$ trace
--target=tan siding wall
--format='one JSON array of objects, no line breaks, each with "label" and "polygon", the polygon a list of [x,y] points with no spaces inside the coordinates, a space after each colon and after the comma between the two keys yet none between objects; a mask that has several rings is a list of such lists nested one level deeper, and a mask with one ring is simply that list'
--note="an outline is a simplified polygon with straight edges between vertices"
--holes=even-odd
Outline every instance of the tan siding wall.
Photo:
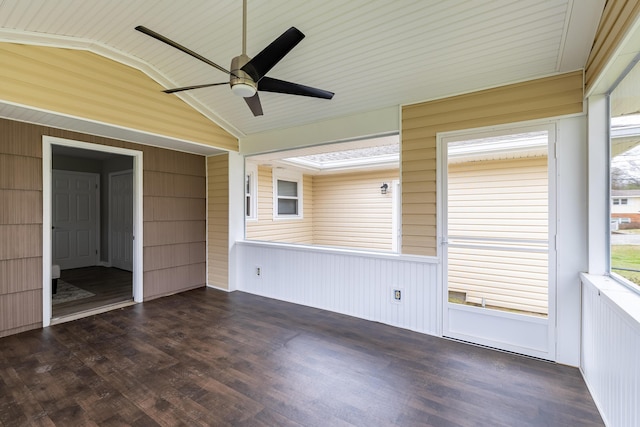
[{"label": "tan siding wall", "polygon": [[610,61],[616,49],[632,27],[640,12],[640,0],[608,0],[605,5],[604,9],[590,54],[585,67],[585,82],[587,92],[591,89],[594,83]]},{"label": "tan siding wall", "polygon": [[211,156],[207,158],[208,204],[208,228],[207,232],[208,240],[208,284],[223,289],[228,289],[229,225],[229,180],[228,153],[223,155]]},{"label": "tan siding wall", "polygon": [[382,196],[380,189],[381,183],[386,182],[391,190],[391,180],[398,180],[398,170],[389,171],[373,171],[343,174],[319,175],[313,177],[314,209],[313,227],[314,245],[336,246],[391,251],[393,234],[392,225],[392,191]]},{"label": "tan siding wall", "polygon": [[205,157],[150,147],[143,147],[144,183],[144,296],[146,300],[205,285],[206,257],[205,253],[206,237],[205,227],[206,221],[206,166]]},{"label": "tan siding wall", "polygon": [[436,133],[441,132],[459,130],[579,113],[583,111],[583,72],[574,72],[561,75],[419,104],[403,107],[402,112],[402,205],[402,253],[431,256],[436,256]]},{"label": "tan siding wall", "polygon": [[205,157],[24,123],[0,119],[0,336],[40,327],[42,323],[42,238],[42,136],[46,135],[98,144],[115,146],[142,151],[144,170],[144,300],[205,285]]},{"label": "tan siding wall", "polygon": [[27,131],[24,135],[19,129],[8,129],[0,124],[0,336],[40,327],[42,323],[42,266],[42,186],[41,145],[25,144],[23,138],[36,137],[37,133]]},{"label": "tan siding wall", "polygon": [[273,177],[271,167],[258,166],[258,221],[246,221],[246,239],[303,244],[313,244],[313,219],[314,215],[313,208],[314,195],[313,190],[313,178],[308,175],[303,175],[303,219],[273,219]]},{"label": "tan siding wall", "polygon": [[174,95],[168,95],[161,92],[164,88],[140,71],[87,51],[4,43],[0,43],[0,79],[3,83],[0,87],[0,98],[16,103],[143,131],[169,136],[231,150],[238,151],[238,140]]},{"label": "tan siding wall", "polygon": [[[450,238],[457,236],[537,240],[545,243],[548,238],[548,188],[547,157],[459,163],[449,165],[448,178],[448,226]],[[464,292],[471,298],[485,298],[487,305],[538,313],[547,314],[548,282],[547,272],[548,262],[547,254],[517,251],[484,250],[450,247],[448,254],[449,275],[448,280],[450,290]]]}]

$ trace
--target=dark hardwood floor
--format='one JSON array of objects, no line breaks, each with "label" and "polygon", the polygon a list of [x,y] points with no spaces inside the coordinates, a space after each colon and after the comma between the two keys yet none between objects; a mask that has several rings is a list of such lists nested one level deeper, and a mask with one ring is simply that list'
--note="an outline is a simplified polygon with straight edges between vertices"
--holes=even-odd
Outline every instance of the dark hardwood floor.
[{"label": "dark hardwood floor", "polygon": [[96,267],[89,267],[65,270],[61,272],[61,279],[77,287],[81,288],[94,294],[93,296],[72,301],[58,303],[52,306],[52,317],[56,318],[113,304],[125,301],[132,300],[133,296],[132,289],[132,273],[121,269],[95,266]]},{"label": "dark hardwood floor", "polygon": [[230,293],[202,288],[70,322],[0,339],[0,424],[5,426],[50,425],[219,426],[223,425],[290,426],[600,426],[604,425],[577,369],[459,343],[346,316],[238,292]]}]

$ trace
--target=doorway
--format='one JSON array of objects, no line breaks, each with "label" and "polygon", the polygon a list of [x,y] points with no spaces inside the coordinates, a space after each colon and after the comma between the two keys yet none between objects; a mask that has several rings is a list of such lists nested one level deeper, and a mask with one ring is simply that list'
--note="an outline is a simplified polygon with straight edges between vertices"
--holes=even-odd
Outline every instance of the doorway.
[{"label": "doorway", "polygon": [[[136,235],[142,236],[142,152],[45,136],[43,140],[43,326],[48,326],[52,320],[61,321],[71,317],[75,318],[142,300],[142,238],[136,239]],[[113,250],[113,241],[119,246]],[[114,214],[119,217],[112,220]]]},{"label": "doorway", "polygon": [[478,132],[441,137],[441,204],[444,307],[443,314],[443,335],[449,337],[518,353],[552,360],[555,356],[554,329],[549,308],[555,284],[555,252],[550,236],[554,236],[553,181],[555,162],[549,160],[550,149],[555,143],[555,126],[514,128],[502,131]]}]

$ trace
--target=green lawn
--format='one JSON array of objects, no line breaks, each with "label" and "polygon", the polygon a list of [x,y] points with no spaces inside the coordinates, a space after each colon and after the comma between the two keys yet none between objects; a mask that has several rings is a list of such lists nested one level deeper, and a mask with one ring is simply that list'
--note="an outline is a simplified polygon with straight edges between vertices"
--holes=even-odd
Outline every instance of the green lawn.
[{"label": "green lawn", "polygon": [[[626,278],[636,284],[640,285],[640,246],[630,245],[611,245],[611,261],[612,271]],[[632,269],[639,270],[639,272],[635,272],[622,270],[617,270],[616,267],[621,268]]]}]

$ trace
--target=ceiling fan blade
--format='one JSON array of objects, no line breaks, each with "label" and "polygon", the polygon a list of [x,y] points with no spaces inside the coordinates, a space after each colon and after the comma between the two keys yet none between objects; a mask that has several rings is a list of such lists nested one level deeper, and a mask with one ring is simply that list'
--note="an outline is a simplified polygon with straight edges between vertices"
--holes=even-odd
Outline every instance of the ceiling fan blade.
[{"label": "ceiling fan blade", "polygon": [[261,104],[258,93],[256,92],[255,96],[249,97],[245,97],[244,99],[251,110],[254,116],[261,116],[263,115],[263,111],[261,105]]},{"label": "ceiling fan blade", "polygon": [[227,85],[230,83],[226,82],[222,82],[218,83],[215,83],[196,85],[191,86],[168,89],[164,90],[163,92],[168,94],[189,90],[203,88],[221,85]]},{"label": "ceiling fan blade", "polygon": [[262,91],[313,97],[325,99],[332,99],[334,93],[332,92],[312,87],[286,81],[276,79],[268,77],[264,77],[260,82],[257,90]]},{"label": "ceiling fan blade", "polygon": [[282,34],[241,68],[245,72],[250,75],[255,82],[259,82],[267,73],[270,70],[290,51],[305,37],[303,33],[293,26]]},{"label": "ceiling fan blade", "polygon": [[143,26],[136,26],[135,30],[139,31],[145,34],[169,45],[201,61],[206,63],[223,72],[227,74],[232,74],[228,70],[211,61],[195,52],[171,40],[170,39]]}]

